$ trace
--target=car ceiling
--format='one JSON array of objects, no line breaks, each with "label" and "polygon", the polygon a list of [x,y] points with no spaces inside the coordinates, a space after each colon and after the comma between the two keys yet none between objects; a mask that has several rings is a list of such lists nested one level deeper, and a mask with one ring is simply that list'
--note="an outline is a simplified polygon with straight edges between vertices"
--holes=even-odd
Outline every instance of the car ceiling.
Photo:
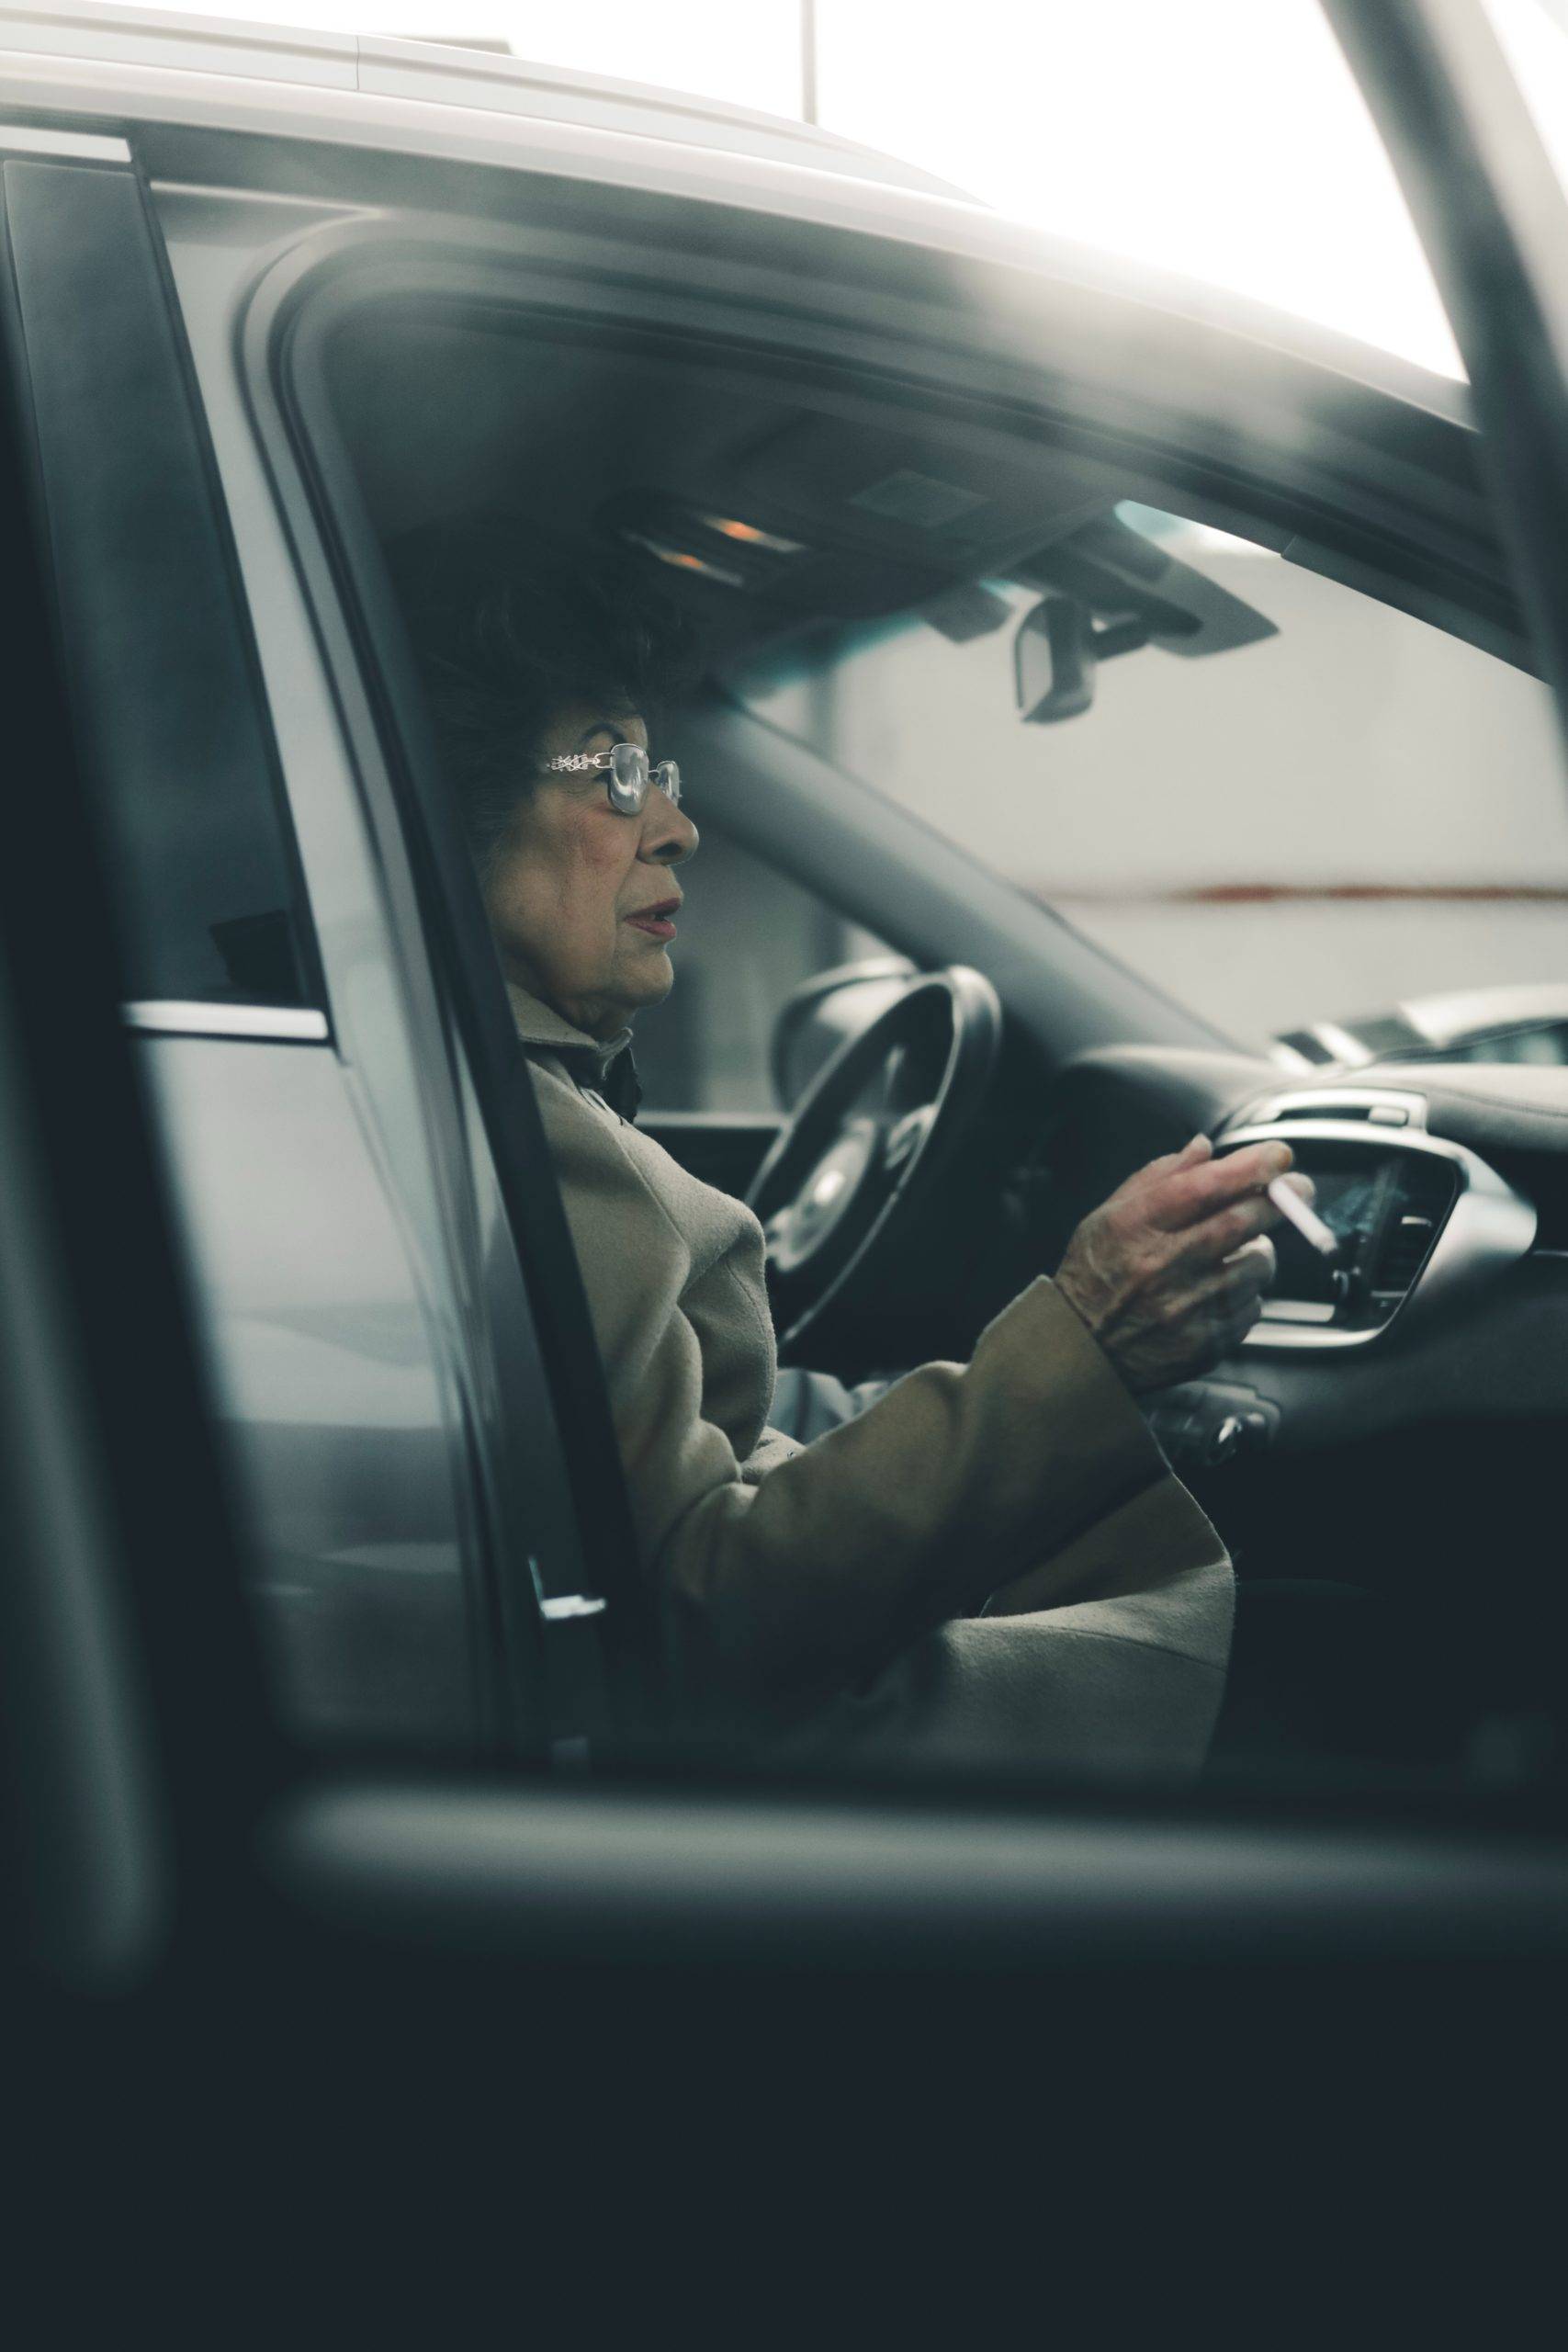
[{"label": "car ceiling", "polygon": [[[1117,475],[1083,457],[971,422],[872,401],[842,381],[762,382],[728,360],[684,358],[589,332],[574,334],[407,309],[359,312],[339,328],[329,364],[334,401],[375,526],[384,540],[429,524],[513,512],[561,537],[631,529],[743,572],[743,590],[660,565],[660,579],[698,606],[720,656],[738,654],[810,621],[871,618],[919,607],[962,582],[998,576],[1125,494]],[[799,546],[790,556],[705,536],[696,516],[720,514]]]}]

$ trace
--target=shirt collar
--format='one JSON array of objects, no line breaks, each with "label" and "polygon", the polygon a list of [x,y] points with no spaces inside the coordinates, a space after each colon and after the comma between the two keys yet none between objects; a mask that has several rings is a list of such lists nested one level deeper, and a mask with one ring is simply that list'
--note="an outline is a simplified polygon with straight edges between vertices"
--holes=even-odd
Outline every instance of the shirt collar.
[{"label": "shirt collar", "polygon": [[518,1035],[524,1045],[545,1047],[567,1058],[576,1076],[583,1076],[580,1064],[587,1061],[592,1070],[591,1083],[626,1117],[633,1117],[640,1093],[630,1050],[633,1034],[629,1025],[607,1039],[599,1039],[570,1023],[561,1014],[510,979],[505,985]]}]

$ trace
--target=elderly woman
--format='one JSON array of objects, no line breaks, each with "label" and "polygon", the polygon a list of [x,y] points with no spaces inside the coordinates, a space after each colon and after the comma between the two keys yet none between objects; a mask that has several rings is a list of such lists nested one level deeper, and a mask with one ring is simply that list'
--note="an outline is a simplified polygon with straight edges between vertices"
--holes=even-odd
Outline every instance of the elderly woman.
[{"label": "elderly woman", "polygon": [[781,1741],[1144,1770],[1191,1770],[1203,1758],[1224,1688],[1233,1607],[1231,1567],[1213,1527],[1168,1467],[1134,1398],[1205,1367],[1249,1328],[1271,1265],[1266,1185],[1290,1160],[1272,1144],[1215,1161],[1204,1138],[1138,1172],[1078,1229],[1054,1280],[1034,1280],[983,1333],[968,1363],[929,1363],[895,1383],[870,1408],[805,1447],[768,1426],[776,1368],[759,1223],[739,1202],[696,1181],[636,1126],[630,1023],[669,993],[687,866],[700,842],[665,742],[649,741],[663,658],[649,600],[631,603],[616,580],[558,561],[531,572],[511,570],[468,608],[423,632],[435,715],[466,820],[518,1031],[530,1060],[603,1358],[645,1574],[656,1593],[671,1685],[687,1721]]}]

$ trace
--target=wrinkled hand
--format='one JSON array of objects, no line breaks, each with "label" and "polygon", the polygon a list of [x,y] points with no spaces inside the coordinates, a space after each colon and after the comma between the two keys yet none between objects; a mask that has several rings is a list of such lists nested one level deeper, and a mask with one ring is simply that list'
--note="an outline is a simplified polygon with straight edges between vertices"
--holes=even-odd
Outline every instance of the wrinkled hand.
[{"label": "wrinkled hand", "polygon": [[[1216,1160],[1207,1136],[1198,1136],[1179,1154],[1158,1159],[1135,1173],[1077,1228],[1055,1279],[1131,1390],[1143,1393],[1199,1374],[1232,1352],[1259,1317],[1261,1293],[1273,1274],[1276,1257],[1267,1231],[1282,1220],[1262,1188],[1291,1168],[1292,1154],[1282,1143],[1257,1144]],[[1294,1175],[1291,1183],[1310,1200],[1311,1180]]]}]

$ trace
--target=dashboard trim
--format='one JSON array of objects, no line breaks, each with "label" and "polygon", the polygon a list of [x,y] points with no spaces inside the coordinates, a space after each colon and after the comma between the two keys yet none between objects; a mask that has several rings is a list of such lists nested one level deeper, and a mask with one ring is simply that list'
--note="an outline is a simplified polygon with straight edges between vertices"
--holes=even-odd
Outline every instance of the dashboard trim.
[{"label": "dashboard trim", "polygon": [[1382,1134],[1385,1130],[1375,1118],[1366,1115],[1383,1109],[1404,1112],[1405,1126],[1425,1133],[1427,1114],[1427,1097],[1420,1092],[1390,1087],[1326,1087],[1321,1084],[1270,1091],[1248,1104],[1243,1115],[1248,1127],[1288,1122],[1294,1126],[1306,1119],[1333,1119],[1333,1105],[1341,1105],[1363,1114],[1353,1123],[1359,1131],[1369,1126]]},{"label": "dashboard trim", "polygon": [[1295,1323],[1265,1316],[1243,1340],[1244,1348],[1271,1352],[1363,1347],[1386,1339],[1394,1328],[1426,1323],[1431,1314],[1528,1255],[1539,1225],[1536,1207],[1469,1148],[1426,1133],[1370,1125],[1362,1120],[1286,1119],[1224,1130],[1216,1140],[1224,1148],[1279,1140],[1292,1146],[1318,1141],[1359,1147],[1370,1155],[1413,1154],[1445,1162],[1458,1173],[1460,1189],[1424,1268],[1386,1322],[1369,1329],[1353,1330]]}]

